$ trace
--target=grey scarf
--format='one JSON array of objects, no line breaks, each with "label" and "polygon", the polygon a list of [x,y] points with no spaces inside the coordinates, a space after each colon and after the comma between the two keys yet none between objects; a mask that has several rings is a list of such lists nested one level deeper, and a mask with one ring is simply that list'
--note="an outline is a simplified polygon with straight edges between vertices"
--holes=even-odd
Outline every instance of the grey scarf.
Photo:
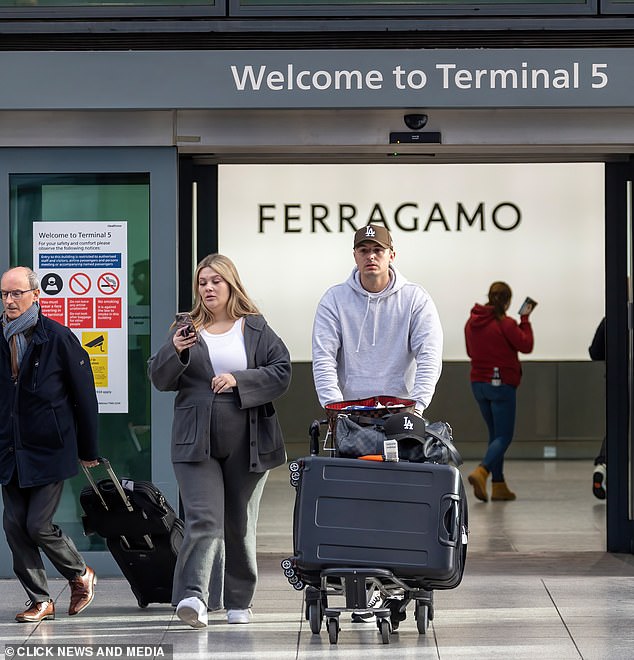
[{"label": "grey scarf", "polygon": [[11,363],[13,376],[17,379],[17,372],[28,345],[28,341],[26,333],[37,325],[39,315],[39,306],[36,302],[31,307],[14,320],[9,321],[4,313],[2,317],[3,333],[5,338],[9,344],[11,351]]}]

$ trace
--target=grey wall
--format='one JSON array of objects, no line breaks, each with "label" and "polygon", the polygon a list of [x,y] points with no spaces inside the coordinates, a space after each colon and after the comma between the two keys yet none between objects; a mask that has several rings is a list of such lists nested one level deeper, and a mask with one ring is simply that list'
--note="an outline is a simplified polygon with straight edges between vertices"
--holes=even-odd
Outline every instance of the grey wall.
[{"label": "grey wall", "polygon": [[[554,452],[557,458],[593,459],[598,452],[604,434],[605,414],[605,397],[604,364],[587,361],[579,362],[536,362],[524,361],[523,366],[523,380],[518,390],[518,408],[514,440],[507,454],[509,458],[541,458]],[[445,420],[451,424],[455,442],[465,460],[474,460],[482,457],[487,441],[485,426],[471,392],[468,362],[447,362],[444,366],[434,399],[425,415],[431,420]],[[278,401],[277,406],[286,438],[289,457],[296,458],[308,452],[308,426],[313,419],[324,419],[324,413],[317,400],[314,390],[310,363],[294,363],[292,384],[288,393]]]}]

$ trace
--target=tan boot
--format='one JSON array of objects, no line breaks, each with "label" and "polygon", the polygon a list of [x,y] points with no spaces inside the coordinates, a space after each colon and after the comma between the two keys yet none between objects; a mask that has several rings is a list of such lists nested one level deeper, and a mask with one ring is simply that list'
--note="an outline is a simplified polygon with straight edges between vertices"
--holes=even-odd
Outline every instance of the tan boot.
[{"label": "tan boot", "polygon": [[487,503],[488,499],[486,484],[489,473],[489,471],[481,465],[478,465],[475,469],[468,477],[468,481],[474,487],[474,494],[476,498]]},{"label": "tan boot", "polygon": [[492,490],[491,501],[512,501],[516,499],[516,494],[509,489],[505,481],[500,482],[492,482]]}]

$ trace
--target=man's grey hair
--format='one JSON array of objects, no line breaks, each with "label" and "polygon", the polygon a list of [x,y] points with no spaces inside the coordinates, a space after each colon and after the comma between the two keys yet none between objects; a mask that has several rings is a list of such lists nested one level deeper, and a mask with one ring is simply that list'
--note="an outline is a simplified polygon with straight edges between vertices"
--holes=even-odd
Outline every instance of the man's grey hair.
[{"label": "man's grey hair", "polygon": [[27,277],[30,290],[31,289],[40,289],[40,284],[38,276],[31,268],[24,266],[17,266],[12,268],[11,268],[1,274],[3,278],[10,270],[14,270],[16,268],[21,268],[25,270]]},{"label": "man's grey hair", "polygon": [[40,284],[38,275],[31,269],[25,266],[29,283],[29,288],[36,289],[40,289]]}]

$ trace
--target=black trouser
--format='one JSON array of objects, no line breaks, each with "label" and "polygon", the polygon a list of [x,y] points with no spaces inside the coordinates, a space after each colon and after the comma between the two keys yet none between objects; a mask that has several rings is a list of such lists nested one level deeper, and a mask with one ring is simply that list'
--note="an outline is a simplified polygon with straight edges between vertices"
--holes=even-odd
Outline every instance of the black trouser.
[{"label": "black trouser", "polygon": [[42,550],[63,577],[69,580],[84,573],[86,566],[74,543],[52,520],[60,501],[64,482],[60,481],[41,486],[22,488],[17,483],[17,470],[9,484],[1,486],[4,506],[3,525],[6,536],[13,558],[13,570],[32,602],[42,602],[50,599],[46,573],[40,552]]},{"label": "black trouser", "polygon": [[601,446],[600,451],[594,461],[594,465],[605,464],[606,462],[606,437],[604,436]]}]

